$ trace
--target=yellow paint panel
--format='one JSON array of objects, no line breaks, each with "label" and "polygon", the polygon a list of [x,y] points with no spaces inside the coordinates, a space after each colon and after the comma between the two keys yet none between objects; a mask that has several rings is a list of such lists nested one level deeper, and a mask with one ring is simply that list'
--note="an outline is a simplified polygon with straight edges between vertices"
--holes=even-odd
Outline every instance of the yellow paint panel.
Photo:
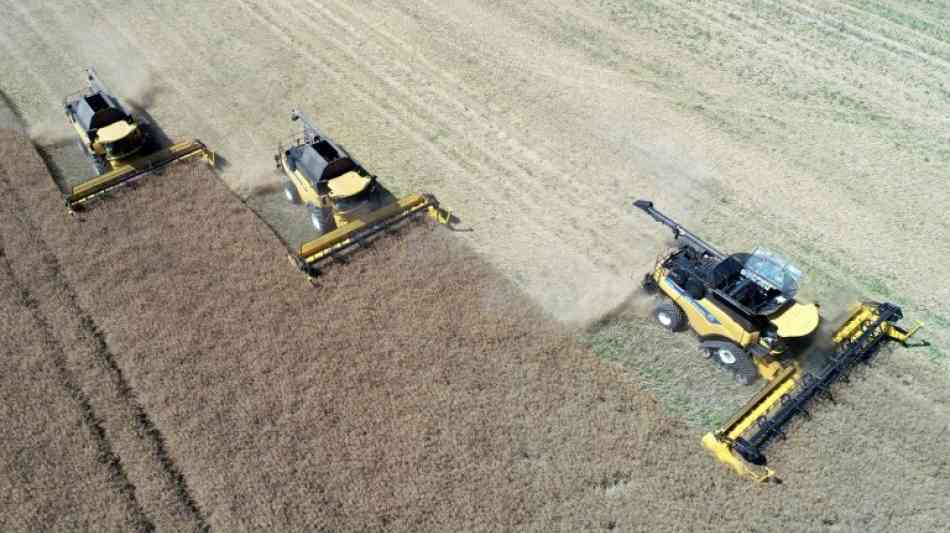
[{"label": "yellow paint panel", "polygon": [[780,337],[787,338],[801,337],[812,333],[818,326],[820,319],[818,307],[813,304],[802,304],[795,302],[779,315],[769,320],[777,327],[777,332]]},{"label": "yellow paint panel", "polygon": [[195,140],[180,143],[154,153],[140,157],[119,166],[111,171],[74,186],[66,196],[67,205],[75,205],[96,194],[137,176],[160,168],[175,161],[196,155],[201,155],[210,162],[214,162],[214,154],[199,141]]},{"label": "yellow paint panel", "polygon": [[119,121],[109,125],[98,129],[97,132],[97,138],[99,142],[106,143],[112,143],[124,139],[136,131],[137,127],[124,121]]},{"label": "yellow paint panel", "polygon": [[350,171],[336,178],[329,180],[328,184],[330,191],[331,198],[346,198],[360,193],[370,184],[371,180],[361,175],[354,171]]}]

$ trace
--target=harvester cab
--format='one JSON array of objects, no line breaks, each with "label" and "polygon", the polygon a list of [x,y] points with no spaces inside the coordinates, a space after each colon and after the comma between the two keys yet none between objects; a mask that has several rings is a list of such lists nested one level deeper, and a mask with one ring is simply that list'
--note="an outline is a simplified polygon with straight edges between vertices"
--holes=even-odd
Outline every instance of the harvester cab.
[{"label": "harvester cab", "polygon": [[830,395],[830,386],[845,377],[857,363],[868,361],[888,339],[905,343],[921,326],[906,330],[896,325],[904,317],[899,307],[888,303],[866,302],[855,304],[849,318],[823,344],[831,346],[830,353],[823,354],[824,366],[816,372],[806,371],[800,361],[813,343],[820,321],[818,305],[799,302],[795,299],[802,277],[801,271],[781,256],[764,248],[757,248],[751,253],[724,254],[654,208],[652,202],[638,199],[633,205],[672,230],[679,246],[659,258],[653,271],[645,275],[643,285],[647,291],[662,296],[653,314],[661,326],[676,332],[688,325],[699,337],[701,352],[732,372],[739,384],[750,384],[761,376],[768,382],[725,426],[704,436],[703,444],[717,459],[731,467],[742,476],[760,481],[777,480],[775,472],[766,466],[764,450],[775,438],[784,436],[784,428],[797,414],[807,414],[806,405],[819,394]]},{"label": "harvester cab", "polygon": [[178,160],[197,155],[213,165],[215,155],[199,141],[187,141],[167,147],[160,146],[157,140],[150,135],[145,124],[140,122],[122,106],[117,96],[106,87],[92,67],[85,69],[86,89],[64,98],[64,109],[68,122],[75,130],[82,150],[92,163],[97,176],[74,184],[61,184],[67,209],[72,210],[118,186],[125,184]]},{"label": "harvester cab", "polygon": [[286,177],[283,187],[285,196],[291,203],[306,205],[310,213],[311,223],[318,232],[322,234],[365,216],[378,207],[380,193],[376,178],[372,175],[342,147],[321,133],[314,122],[295,109],[291,114],[291,120],[303,122],[303,133],[288,147],[281,146],[275,158],[278,167]]},{"label": "harvester cab", "polygon": [[92,68],[85,69],[88,89],[66,100],[65,105],[66,112],[89,156],[93,158],[97,169],[100,173],[110,170],[140,150],[147,142],[147,135],[135,120],[122,106],[115,96],[108,90]]},{"label": "harvester cab", "polygon": [[451,217],[431,195],[415,194],[388,203],[383,201],[384,195],[375,175],[371,173],[341,146],[322,133],[314,121],[295,109],[291,113],[291,121],[303,123],[302,132],[289,143],[279,145],[274,158],[277,168],[284,176],[283,192],[287,200],[294,204],[307,206],[311,223],[319,234],[317,238],[301,245],[294,258],[300,268],[309,274],[316,275],[319,271],[319,265],[326,260],[341,257],[348,249],[368,241],[384,230],[391,228],[415,214],[426,213],[439,223],[449,224]]}]

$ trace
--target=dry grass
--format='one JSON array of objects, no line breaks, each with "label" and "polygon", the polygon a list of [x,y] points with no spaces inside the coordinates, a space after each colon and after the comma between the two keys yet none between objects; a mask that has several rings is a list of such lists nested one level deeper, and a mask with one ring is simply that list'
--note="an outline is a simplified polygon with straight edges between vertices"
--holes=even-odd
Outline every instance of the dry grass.
[{"label": "dry grass", "polygon": [[[590,354],[450,233],[418,224],[355,255],[347,266],[330,269],[314,289],[285,262],[284,251],[268,230],[210,172],[188,165],[149,180],[74,220],[63,214],[51,184],[29,146],[5,142],[8,177],[44,246],[62,266],[62,278],[95,324],[130,390],[129,403],[141,406],[165,450],[164,465],[177,473],[198,520],[215,530],[436,531],[483,530],[750,530],[879,529],[911,524],[916,531],[946,526],[947,514],[937,506],[948,485],[947,472],[931,472],[919,461],[894,462],[912,468],[912,484],[886,492],[897,471],[858,467],[882,461],[878,450],[853,446],[862,433],[848,418],[868,416],[860,395],[820,418],[834,422],[832,435],[818,422],[796,437],[781,458],[794,476],[785,486],[760,487],[736,479],[702,454],[695,434],[661,412],[652,396],[642,392],[625,371]],[[162,510],[161,502],[144,501],[142,508]],[[825,465],[846,464],[846,476]]]}]

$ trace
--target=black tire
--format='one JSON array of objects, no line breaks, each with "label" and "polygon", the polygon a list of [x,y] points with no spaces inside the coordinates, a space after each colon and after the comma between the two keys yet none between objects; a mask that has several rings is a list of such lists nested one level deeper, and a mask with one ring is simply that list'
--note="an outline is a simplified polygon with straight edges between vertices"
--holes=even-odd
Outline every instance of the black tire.
[{"label": "black tire", "polygon": [[300,205],[301,201],[299,194],[295,186],[289,181],[284,181],[283,186],[283,190],[285,198],[291,203],[295,205]]},{"label": "black tire", "polygon": [[728,343],[723,343],[709,349],[713,359],[721,366],[732,372],[737,383],[741,385],[750,385],[756,381],[758,377],[758,370],[751,356],[744,350],[738,346]]},{"label": "black tire", "polygon": [[641,286],[647,295],[653,295],[657,293],[659,289],[659,286],[654,279],[652,272],[644,275]]},{"label": "black tire", "polygon": [[659,324],[670,331],[675,332],[682,330],[686,322],[684,313],[675,303],[669,300],[664,300],[654,309],[654,316]]}]

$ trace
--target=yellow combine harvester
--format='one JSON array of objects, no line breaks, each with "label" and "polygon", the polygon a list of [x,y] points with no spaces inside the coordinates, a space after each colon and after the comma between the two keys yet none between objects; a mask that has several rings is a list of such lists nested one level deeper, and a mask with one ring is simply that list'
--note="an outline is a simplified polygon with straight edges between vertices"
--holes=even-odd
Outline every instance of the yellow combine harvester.
[{"label": "yellow combine harvester", "polygon": [[115,95],[106,88],[91,67],[85,70],[88,87],[85,91],[65,97],[64,104],[66,117],[77,133],[81,147],[94,166],[97,176],[74,185],[65,184],[64,194],[66,206],[71,210],[114,188],[128,183],[181,159],[198,156],[213,164],[215,155],[198,140],[182,142],[163,148],[146,127],[124,109]]},{"label": "yellow combine harvester", "polygon": [[280,145],[274,158],[277,167],[285,176],[283,188],[287,200],[294,204],[307,206],[313,226],[320,235],[315,239],[301,245],[295,259],[300,268],[311,275],[316,275],[322,262],[340,256],[353,247],[365,243],[376,235],[418,214],[427,214],[439,223],[448,224],[451,217],[431,195],[413,194],[397,201],[383,202],[383,194],[376,177],[369,172],[342,147],[321,133],[315,123],[297,110],[292,110],[291,119],[303,123],[303,133],[287,145]]},{"label": "yellow combine harvester", "polygon": [[[739,475],[759,481],[778,480],[775,472],[766,465],[764,450],[776,437],[784,437],[784,429],[797,414],[807,414],[807,404],[819,394],[829,395],[832,384],[846,376],[856,363],[868,361],[887,340],[895,340],[903,344],[920,328],[919,324],[909,331],[895,325],[903,318],[901,310],[893,304],[868,302],[855,305],[849,317],[827,341],[815,338],[820,322],[818,305],[795,301],[802,272],[776,253],[758,247],[751,253],[724,254],[655,209],[650,201],[638,200],[633,204],[657,221],[671,228],[680,245],[664,255],[644,278],[644,288],[663,297],[653,313],[657,321],[672,332],[689,326],[699,337],[701,353],[732,372],[739,384],[749,384],[761,377],[768,383],[722,428],[703,437],[702,443],[717,459],[733,468]],[[800,361],[808,348],[816,344],[830,344],[823,368],[814,373],[806,371]]]}]

